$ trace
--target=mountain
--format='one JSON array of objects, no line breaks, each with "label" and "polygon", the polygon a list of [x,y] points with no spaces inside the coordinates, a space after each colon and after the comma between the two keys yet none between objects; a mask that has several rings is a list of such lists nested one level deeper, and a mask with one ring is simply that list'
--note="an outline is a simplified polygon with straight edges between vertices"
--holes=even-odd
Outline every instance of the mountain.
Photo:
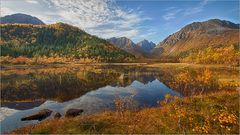
[{"label": "mountain", "polygon": [[117,46],[117,47],[122,49],[125,50],[133,50],[131,49],[135,48],[136,45],[135,44],[133,41],[125,37],[115,38],[117,37],[113,37],[109,39],[106,40],[113,44]]},{"label": "mountain", "polygon": [[130,39],[129,39],[125,37],[115,38],[117,37],[113,37],[109,39],[106,40],[113,44],[119,48],[128,52],[136,56],[137,57],[148,57],[148,55],[152,49],[156,46],[153,42],[149,42],[148,40],[144,40],[136,44]]},{"label": "mountain", "polygon": [[109,42],[113,44],[117,47],[128,52],[129,53],[135,55],[137,57],[143,57],[143,54],[144,52],[141,47],[137,46],[136,45],[132,40],[125,37],[115,38],[117,37],[113,37],[109,39],[106,40]]},{"label": "mountain", "polygon": [[138,42],[140,43],[135,44],[140,47],[147,53],[148,53],[157,45],[155,43],[151,42],[147,41],[149,40],[143,39],[145,40]]},{"label": "mountain", "polygon": [[23,24],[27,24],[40,25],[44,25],[44,23],[39,19],[35,17],[29,15],[18,13],[16,14],[8,15],[0,18],[1,20],[0,24],[1,23],[2,24],[16,24],[14,23]]},{"label": "mountain", "polygon": [[153,49],[152,54],[153,57],[182,57],[182,56],[187,54],[192,51],[204,49],[210,46],[219,45],[226,45],[239,43],[239,24],[235,24],[229,21],[222,20],[216,19],[212,19],[204,22],[195,22],[184,27],[179,31],[169,36],[161,42]]},{"label": "mountain", "polygon": [[1,47],[1,56],[9,56],[16,57],[20,56],[33,57],[43,56],[50,57],[55,57],[55,56],[71,58],[76,59],[89,59],[97,61],[112,62],[116,62],[127,61],[134,58],[134,56],[116,47],[105,40],[91,35],[80,29],[76,27],[67,24],[61,23],[55,23],[57,24],[45,25],[19,24],[0,24],[1,32],[1,39],[0,43]]}]

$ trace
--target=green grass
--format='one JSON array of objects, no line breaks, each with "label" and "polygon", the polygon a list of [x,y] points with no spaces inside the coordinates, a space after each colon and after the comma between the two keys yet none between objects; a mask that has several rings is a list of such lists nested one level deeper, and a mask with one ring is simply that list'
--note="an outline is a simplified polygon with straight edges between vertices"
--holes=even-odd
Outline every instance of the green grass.
[{"label": "green grass", "polygon": [[[180,99],[176,97],[167,96],[166,100],[162,102],[159,107],[151,108],[146,108],[139,111],[132,111],[128,110],[121,113],[119,112],[104,112],[97,114],[85,116],[81,116],[74,118],[64,118],[57,120],[51,120],[43,122],[33,128],[30,126],[18,129],[12,132],[14,134],[23,134],[30,133],[30,129],[32,128],[31,133],[44,133],[49,134],[68,133],[92,133],[96,134],[101,133],[127,133],[131,134],[136,133],[176,133],[181,134],[185,132],[191,134],[197,133],[230,134],[239,134],[239,95],[238,91],[224,92],[215,93],[205,96],[197,96]],[[169,101],[169,99],[173,99],[170,103],[165,101]]]}]

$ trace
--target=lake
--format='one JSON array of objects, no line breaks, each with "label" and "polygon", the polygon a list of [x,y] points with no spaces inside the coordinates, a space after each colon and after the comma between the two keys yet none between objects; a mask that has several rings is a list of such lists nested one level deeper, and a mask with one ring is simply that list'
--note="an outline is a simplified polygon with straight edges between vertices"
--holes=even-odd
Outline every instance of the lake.
[{"label": "lake", "polygon": [[191,66],[172,64],[155,67],[152,67],[148,65],[109,65],[58,65],[45,67],[31,66],[18,66],[20,67],[3,66],[1,72],[1,112],[0,116],[1,124],[1,134],[29,124],[37,123],[37,121],[21,121],[20,119],[25,116],[38,111],[44,108],[50,109],[56,112],[60,112],[63,116],[68,108],[80,108],[84,110],[83,116],[84,115],[105,111],[115,110],[115,100],[121,98],[125,100],[132,99],[134,109],[139,109],[145,107],[150,107],[159,106],[158,102],[162,101],[167,93],[168,94],[181,97],[186,96],[190,96],[200,94],[206,94],[212,92],[217,92],[223,90],[233,90],[240,86],[238,75],[238,70],[226,67],[217,67]]}]

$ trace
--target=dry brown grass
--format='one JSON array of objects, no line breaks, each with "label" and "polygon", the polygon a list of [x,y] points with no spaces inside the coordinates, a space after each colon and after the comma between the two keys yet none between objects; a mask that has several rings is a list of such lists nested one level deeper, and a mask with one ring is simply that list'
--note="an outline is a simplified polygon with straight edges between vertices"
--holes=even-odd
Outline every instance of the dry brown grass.
[{"label": "dry brown grass", "polygon": [[[139,133],[179,133],[177,134],[186,133],[198,133],[231,134],[239,134],[239,110],[238,105],[239,99],[239,95],[238,91],[226,91],[224,92],[214,93],[207,96],[195,96],[192,98],[188,98],[182,99],[175,97],[167,96],[165,101],[161,102],[160,107],[150,108],[146,108],[139,111],[125,110],[120,113],[116,112],[104,112],[97,114],[85,116],[81,116],[74,118],[65,118],[58,120],[52,120],[43,122],[40,124],[35,126],[31,131],[31,133],[52,133],[50,134],[59,133],[126,133],[130,134]],[[30,133],[31,126],[18,129],[12,132],[12,134],[21,134]],[[165,102],[170,100],[174,100],[171,102]]]}]

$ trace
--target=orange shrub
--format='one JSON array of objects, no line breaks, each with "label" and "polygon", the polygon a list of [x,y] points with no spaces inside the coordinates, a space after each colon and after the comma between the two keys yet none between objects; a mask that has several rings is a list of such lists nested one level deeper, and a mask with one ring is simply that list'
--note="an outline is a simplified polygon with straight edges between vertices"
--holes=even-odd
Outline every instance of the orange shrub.
[{"label": "orange shrub", "polygon": [[14,58],[12,59],[11,63],[14,64],[27,64],[31,63],[31,60],[29,58],[22,56],[18,56],[20,57]]}]

